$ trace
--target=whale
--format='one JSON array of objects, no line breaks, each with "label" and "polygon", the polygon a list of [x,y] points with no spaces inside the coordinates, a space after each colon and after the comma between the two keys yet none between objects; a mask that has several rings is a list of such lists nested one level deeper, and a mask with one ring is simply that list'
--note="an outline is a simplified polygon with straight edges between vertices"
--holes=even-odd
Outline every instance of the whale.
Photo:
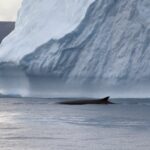
[{"label": "whale", "polygon": [[95,104],[102,105],[115,104],[113,102],[109,101],[110,97],[106,97],[104,98],[94,99],[88,98],[90,99],[84,99],[70,100],[65,101],[61,102],[59,102],[59,104],[70,105],[80,105]]}]

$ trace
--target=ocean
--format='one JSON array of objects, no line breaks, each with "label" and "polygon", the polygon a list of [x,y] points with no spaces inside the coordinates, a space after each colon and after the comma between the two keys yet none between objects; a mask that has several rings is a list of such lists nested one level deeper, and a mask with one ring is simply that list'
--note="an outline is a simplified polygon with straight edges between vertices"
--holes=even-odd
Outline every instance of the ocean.
[{"label": "ocean", "polygon": [[77,106],[61,105],[55,102],[62,101],[62,99],[49,99],[27,98],[0,98],[0,150],[150,150],[150,99],[111,99],[111,101],[117,103],[112,105],[87,105]]}]

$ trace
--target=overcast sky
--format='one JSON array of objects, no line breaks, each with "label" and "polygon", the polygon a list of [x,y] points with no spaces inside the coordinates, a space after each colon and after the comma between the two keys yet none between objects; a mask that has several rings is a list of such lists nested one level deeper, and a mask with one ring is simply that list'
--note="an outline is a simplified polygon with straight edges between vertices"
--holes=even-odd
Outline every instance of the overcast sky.
[{"label": "overcast sky", "polygon": [[14,21],[16,20],[17,12],[20,7],[22,0],[0,0],[0,21]]}]

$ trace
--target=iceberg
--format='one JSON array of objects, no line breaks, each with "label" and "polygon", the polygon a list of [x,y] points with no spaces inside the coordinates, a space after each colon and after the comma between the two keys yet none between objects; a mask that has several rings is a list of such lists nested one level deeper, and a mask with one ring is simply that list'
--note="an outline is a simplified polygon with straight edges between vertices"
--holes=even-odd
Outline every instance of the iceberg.
[{"label": "iceberg", "polygon": [[132,95],[132,93],[142,95],[149,96],[148,92],[150,80],[150,21],[149,17],[150,11],[150,0],[126,0],[122,1],[114,0],[60,0],[44,0],[42,1],[24,0],[21,8],[18,14],[15,30],[5,39],[3,41],[0,47],[0,59],[1,63],[11,62],[20,67],[28,78],[28,82],[31,84],[33,80],[37,79],[34,83],[34,87],[39,78],[44,78],[45,82],[40,82],[40,85],[47,83],[47,78],[53,81],[62,82],[74,85],[83,85],[86,87],[96,87],[97,90],[106,92],[107,91],[116,91],[121,93],[121,95]]}]

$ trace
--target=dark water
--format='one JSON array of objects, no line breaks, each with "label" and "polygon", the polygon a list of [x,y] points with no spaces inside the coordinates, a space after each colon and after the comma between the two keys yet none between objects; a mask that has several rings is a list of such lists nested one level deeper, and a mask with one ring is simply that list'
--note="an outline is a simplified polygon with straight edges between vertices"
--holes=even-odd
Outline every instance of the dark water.
[{"label": "dark water", "polygon": [[118,103],[115,105],[111,105],[103,106],[93,105],[73,106],[61,105],[54,103],[61,100],[57,99],[20,99],[0,98],[0,150],[150,150],[150,99],[113,99],[112,101]]}]

